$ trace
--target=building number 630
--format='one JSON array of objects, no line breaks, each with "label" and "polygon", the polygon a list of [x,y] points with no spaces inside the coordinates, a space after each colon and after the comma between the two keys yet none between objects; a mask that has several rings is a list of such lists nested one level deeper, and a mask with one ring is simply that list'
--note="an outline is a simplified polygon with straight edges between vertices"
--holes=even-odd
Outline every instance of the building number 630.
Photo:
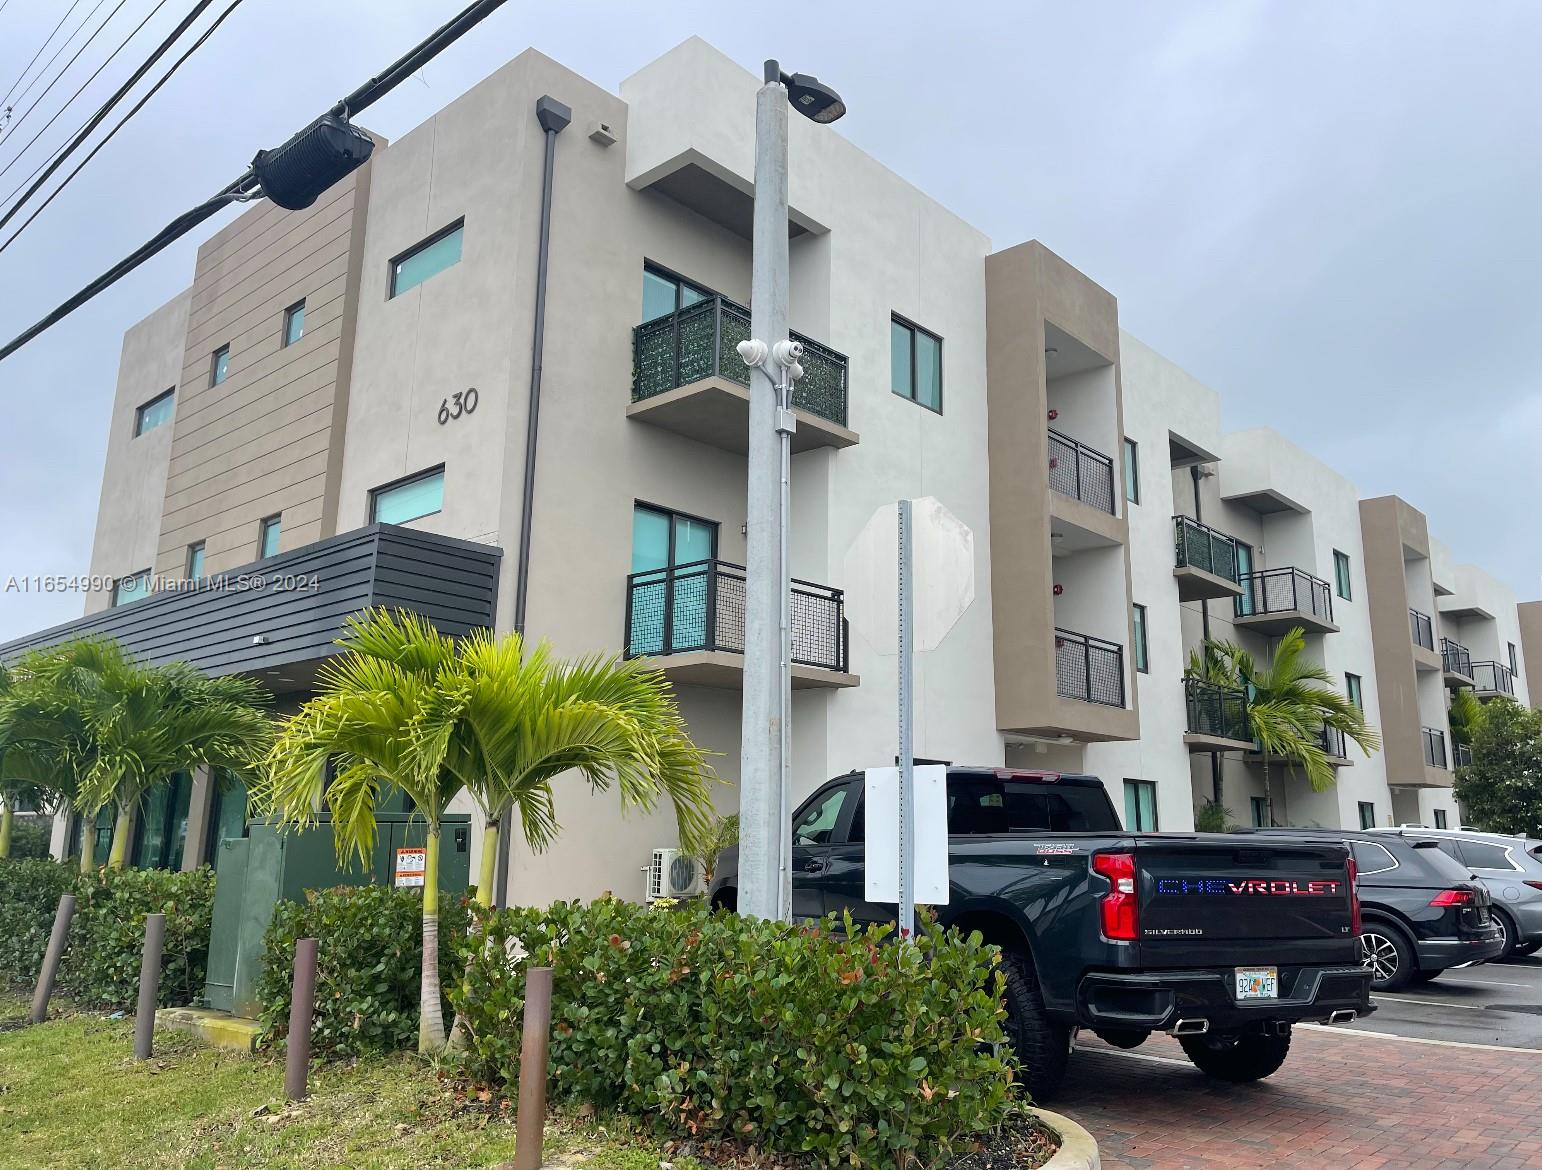
[{"label": "building number 630", "polygon": [[450,421],[472,413],[476,410],[479,400],[479,392],[474,386],[463,392],[457,392],[442,401],[437,414],[438,423],[443,426]]}]

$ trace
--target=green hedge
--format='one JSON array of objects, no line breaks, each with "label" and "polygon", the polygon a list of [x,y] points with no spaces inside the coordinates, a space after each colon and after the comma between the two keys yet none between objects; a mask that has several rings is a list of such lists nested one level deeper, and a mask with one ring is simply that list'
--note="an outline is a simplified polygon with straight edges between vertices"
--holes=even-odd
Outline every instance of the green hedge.
[{"label": "green hedge", "polygon": [[78,866],[64,865],[48,860],[26,860],[0,859],[0,983],[30,984],[35,982],[47,944],[60,896],[73,888],[79,875]]},{"label": "green hedge", "polygon": [[[309,892],[306,902],[281,902],[266,933],[257,991],[266,1043],[283,1036],[288,1028],[295,939],[315,936],[319,941],[316,997],[312,1039],[313,1048],[341,1056],[416,1048],[419,1016],[419,986],[422,949],[422,892],[381,886],[357,886]],[[447,984],[459,973],[452,965],[467,923],[466,899],[440,893],[440,965],[442,981]]]},{"label": "green hedge", "polygon": [[962,1136],[997,1126],[1009,1106],[1011,1071],[991,1046],[1004,1042],[997,949],[927,925],[913,945],[888,945],[889,926],[854,931],[806,930],[693,908],[669,914],[608,898],[588,905],[562,902],[545,910],[514,909],[489,913],[463,948],[466,980],[446,980],[448,993],[469,1029],[472,1072],[489,1081],[516,1080],[525,967],[530,962],[554,966],[551,1070],[553,1095],[634,1114],[664,1134],[724,1137],[786,1153],[811,1155],[826,1166],[885,1167],[932,1163]]}]

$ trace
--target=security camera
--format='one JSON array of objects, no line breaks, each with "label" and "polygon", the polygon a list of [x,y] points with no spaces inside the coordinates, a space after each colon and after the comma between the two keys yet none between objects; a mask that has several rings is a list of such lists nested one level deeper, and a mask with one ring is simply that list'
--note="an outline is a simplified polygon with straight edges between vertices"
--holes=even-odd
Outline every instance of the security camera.
[{"label": "security camera", "polygon": [[803,355],[804,347],[801,342],[789,339],[785,339],[775,343],[772,348],[772,355],[777,364],[785,367],[789,367],[797,363]]},{"label": "security camera", "polygon": [[762,341],[754,339],[748,339],[737,343],[736,350],[747,367],[759,367],[765,362],[768,352],[766,344]]}]

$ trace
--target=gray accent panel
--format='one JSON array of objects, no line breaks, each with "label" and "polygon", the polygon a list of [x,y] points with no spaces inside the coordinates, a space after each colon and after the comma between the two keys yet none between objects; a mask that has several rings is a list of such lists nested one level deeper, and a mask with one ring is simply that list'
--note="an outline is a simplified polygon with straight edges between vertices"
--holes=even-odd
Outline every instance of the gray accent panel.
[{"label": "gray accent panel", "polygon": [[[347,618],[371,606],[386,606],[420,612],[446,633],[457,635],[493,626],[501,548],[392,525],[376,524],[319,541],[213,577],[198,591],[157,593],[142,601],[107,610],[0,645],[0,660],[11,660],[27,649],[55,644],[86,635],[111,637],[146,665],[183,660],[212,675],[259,671],[316,662],[337,653],[335,642]],[[302,588],[282,588],[285,579],[300,579]]]}]

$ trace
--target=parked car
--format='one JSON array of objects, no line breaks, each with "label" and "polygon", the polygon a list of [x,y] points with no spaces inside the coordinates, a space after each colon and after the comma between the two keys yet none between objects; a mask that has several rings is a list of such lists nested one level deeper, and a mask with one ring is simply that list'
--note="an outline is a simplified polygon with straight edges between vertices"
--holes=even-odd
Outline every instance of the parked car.
[{"label": "parked car", "polygon": [[1372,989],[1387,992],[1436,978],[1443,970],[1496,958],[1504,944],[1502,933],[1492,917],[1490,895],[1468,868],[1445,853],[1435,841],[1405,836],[1398,832],[1303,829],[1244,830],[1248,836],[1273,840],[1338,839],[1351,847],[1357,868],[1356,884],[1362,912],[1361,944],[1364,964],[1372,972]]},{"label": "parked car", "polygon": [[[1359,916],[1348,849],[1334,840],[1244,841],[1220,834],[1138,834],[1125,832],[1101,782],[1090,776],[950,766],[947,777],[950,901],[937,909],[942,925],[980,933],[1002,948],[1008,1035],[1024,1063],[1027,1087],[1038,1100],[1051,1097],[1065,1073],[1074,1028],[1085,1027],[1119,1047],[1133,1048],[1157,1031],[1175,1034],[1193,1063],[1210,1077],[1241,1082],[1267,1077],[1284,1063],[1296,1021],[1347,1022],[1370,1011],[1369,974],[1360,963]],[[895,920],[895,906],[865,901],[864,780],[856,773],[832,779],[801,804],[793,819],[793,913],[802,920],[846,912],[859,924]],[[737,906],[736,849],[721,857],[709,893],[714,906]]]},{"label": "parked car", "polygon": [[1441,849],[1469,869],[1490,893],[1493,917],[1502,934],[1504,946],[1498,958],[1532,954],[1542,947],[1542,841],[1466,830],[1446,830],[1410,827],[1376,831],[1399,835],[1410,839],[1435,841]]}]

